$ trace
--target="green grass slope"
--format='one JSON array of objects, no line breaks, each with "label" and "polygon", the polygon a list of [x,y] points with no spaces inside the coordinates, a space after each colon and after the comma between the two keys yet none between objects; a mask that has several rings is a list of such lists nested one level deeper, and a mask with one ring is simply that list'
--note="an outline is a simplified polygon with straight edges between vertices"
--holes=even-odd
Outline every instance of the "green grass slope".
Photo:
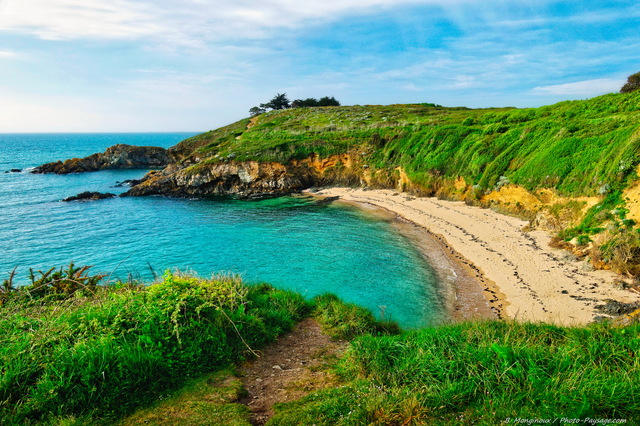
[{"label": "green grass slope", "polygon": [[274,289],[268,285],[246,286],[237,278],[219,277],[207,280],[167,273],[162,282],[145,287],[126,285],[85,287],[71,292],[59,291],[54,282],[44,287],[29,287],[16,290],[0,305],[0,424],[57,423],[63,419],[80,419],[80,424],[94,424],[116,418],[165,394],[188,379],[218,370],[252,355],[250,348],[257,349],[289,329],[308,312],[307,302],[298,294]]},{"label": "green grass slope", "polygon": [[628,94],[611,94],[583,101],[569,101],[545,107],[528,109],[476,109],[433,107],[421,105],[357,106],[291,109],[267,112],[252,120],[246,119],[226,127],[187,139],[173,149],[183,153],[193,153],[205,161],[248,160],[286,162],[316,154],[321,157],[354,151],[360,153],[363,162],[375,169],[391,170],[401,166],[413,181],[427,185],[434,180],[462,176],[470,185],[477,185],[484,190],[492,189],[503,175],[511,182],[532,190],[541,187],[550,187],[565,195],[599,195],[625,185],[640,161],[640,92]]},{"label": "green grass slope", "polygon": [[640,403],[636,385],[640,377],[640,363],[636,355],[640,349],[639,326],[617,329],[604,325],[596,325],[584,328],[564,328],[548,325],[493,322],[478,322],[423,329],[394,336],[366,336],[355,339],[339,366],[344,381],[341,386],[316,392],[300,400],[280,405],[269,425],[315,425],[488,424],[516,423],[515,418],[557,424],[597,424],[607,420],[611,423],[635,424],[640,421]]}]

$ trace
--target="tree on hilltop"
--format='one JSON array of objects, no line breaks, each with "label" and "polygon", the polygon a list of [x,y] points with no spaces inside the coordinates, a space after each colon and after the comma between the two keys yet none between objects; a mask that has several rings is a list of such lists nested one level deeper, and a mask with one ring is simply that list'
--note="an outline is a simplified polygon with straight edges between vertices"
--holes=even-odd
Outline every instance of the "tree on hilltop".
[{"label": "tree on hilltop", "polygon": [[249,111],[251,116],[259,115],[270,110],[279,110],[291,108],[291,104],[285,93],[282,94],[278,93],[267,103],[261,103],[259,107],[257,106],[252,107]]},{"label": "tree on hilltop", "polygon": [[314,98],[308,98],[303,100],[301,99],[294,100],[291,104],[291,108],[310,107],[336,106],[340,106],[340,102],[336,100],[332,95],[332,97],[324,96],[318,100]]},{"label": "tree on hilltop", "polygon": [[250,109],[249,112],[251,116],[255,116],[271,110],[279,110],[291,108],[315,107],[334,106],[341,106],[340,102],[333,97],[325,96],[319,99],[312,98],[302,99],[297,99],[292,102],[290,102],[285,94],[278,94],[268,102],[260,104],[260,106],[255,106]]},{"label": "tree on hilltop", "polygon": [[629,76],[626,84],[624,84],[620,90],[620,93],[629,93],[640,90],[640,72],[639,72]]}]

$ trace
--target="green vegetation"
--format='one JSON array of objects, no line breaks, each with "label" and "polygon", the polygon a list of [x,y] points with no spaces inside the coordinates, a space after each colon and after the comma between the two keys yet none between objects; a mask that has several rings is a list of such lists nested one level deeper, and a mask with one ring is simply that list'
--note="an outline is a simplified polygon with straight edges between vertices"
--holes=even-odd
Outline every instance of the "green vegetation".
[{"label": "green vegetation", "polygon": [[161,399],[150,406],[137,411],[132,415],[125,418],[120,424],[127,425],[165,425],[169,426],[180,425],[196,426],[203,425],[247,426],[251,424],[248,420],[250,415],[248,407],[237,401],[247,395],[240,379],[235,376],[232,370],[222,370],[190,381],[178,391],[165,398]]},{"label": "green vegetation", "polygon": [[249,112],[252,117],[266,112],[270,110],[279,110],[291,108],[302,108],[317,107],[336,106],[340,106],[340,102],[333,97],[324,96],[319,99],[311,98],[303,99],[297,99],[291,102],[289,100],[285,94],[281,94],[277,93],[269,102],[260,104],[261,105],[250,108]]},{"label": "green vegetation", "polygon": [[629,93],[640,90],[640,72],[639,72],[629,76],[626,83],[621,87],[620,93]]},{"label": "green vegetation", "polygon": [[145,287],[129,284],[106,286],[80,287],[72,291],[58,292],[52,284],[38,287],[31,286],[11,291],[0,310],[0,419],[9,424],[55,421],[66,418],[113,419],[153,400],[190,378],[218,370],[252,355],[253,350],[262,346],[293,326],[308,310],[307,302],[298,294],[274,289],[267,285],[246,286],[236,277],[215,277],[209,280],[167,273],[162,282]]},{"label": "green vegetation", "polygon": [[[541,324],[521,324],[492,321],[449,325],[402,333],[394,324],[377,322],[368,310],[343,302],[329,294],[306,301],[298,294],[277,290],[265,284],[245,285],[233,277],[217,277],[207,280],[167,272],[161,282],[146,287],[133,284],[99,285],[57,288],[55,283],[77,277],[90,281],[87,269],[70,266],[45,284],[10,290],[0,310],[0,414],[3,424],[91,424],[115,422],[137,409],[125,424],[171,424],[188,419],[187,424],[248,424],[249,411],[237,401],[246,394],[232,367],[308,315],[314,315],[334,337],[351,339],[350,349],[332,365],[340,379],[339,385],[314,392],[299,400],[277,405],[271,425],[311,424],[344,425],[387,424],[496,424],[507,418],[602,418],[640,421],[640,404],[635,387],[640,378],[640,324],[618,329],[604,323],[581,328],[565,328]],[[53,271],[40,277],[53,277]]]},{"label": "green vegetation", "polygon": [[496,322],[479,322],[424,329],[395,336],[364,336],[354,340],[339,366],[344,383],[340,386],[313,393],[301,400],[279,405],[269,425],[313,424],[324,425],[413,424],[498,424],[508,418],[543,419],[580,418],[627,419],[628,425],[640,421],[640,401],[637,397],[636,384],[640,378],[640,362],[636,356],[640,348],[639,325],[620,330],[604,325],[596,325],[585,328],[562,328],[553,326]]},{"label": "green vegetation", "polygon": [[463,177],[469,185],[478,185],[483,191],[492,190],[503,175],[510,182],[532,190],[539,188],[555,188],[562,195],[602,195],[623,187],[635,177],[635,168],[640,160],[640,94],[611,94],[583,101],[570,101],[534,109],[486,109],[448,108],[420,105],[360,106],[273,110],[258,117],[249,129],[240,122],[233,125],[237,130],[236,137],[229,138],[217,131],[189,138],[177,146],[190,146],[201,157],[209,157],[211,161],[226,159],[288,162],[315,154],[325,156],[353,151],[359,153],[363,162],[376,170],[393,171],[395,167],[402,167],[413,181],[426,187],[447,178]]},{"label": "green vegetation", "polygon": [[397,334],[401,331],[395,322],[383,322],[377,321],[371,313],[365,308],[353,304],[341,302],[336,295],[331,294],[317,296],[313,299],[314,309],[314,315],[332,337],[340,339],[351,339],[358,336],[368,334],[378,335]]}]

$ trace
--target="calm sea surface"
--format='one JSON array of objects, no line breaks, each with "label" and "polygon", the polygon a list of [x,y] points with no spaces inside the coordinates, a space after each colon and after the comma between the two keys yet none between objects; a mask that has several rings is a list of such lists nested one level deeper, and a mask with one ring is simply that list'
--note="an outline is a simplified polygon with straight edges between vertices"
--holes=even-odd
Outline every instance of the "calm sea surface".
[{"label": "calm sea surface", "polygon": [[319,206],[307,199],[288,197],[260,201],[167,199],[163,197],[119,198],[88,202],[60,202],[61,199],[87,190],[120,193],[128,188],[113,188],[117,181],[142,177],[146,171],[105,171],[61,176],[3,172],[12,168],[27,169],[46,162],[90,155],[117,143],[168,147],[191,135],[183,133],[147,133],[143,134],[0,134],[0,279],[5,279],[16,265],[18,282],[26,282],[29,268],[46,270],[53,266],[65,266],[72,260],[78,265],[94,265],[93,271],[124,279],[130,275],[150,281],[168,269],[191,270],[204,277],[217,272],[240,274],[248,282],[265,281],[282,288],[293,289],[308,297],[327,292],[335,293],[344,300],[366,306],[379,316],[381,312],[406,327],[416,327],[440,320],[444,314],[443,303],[435,287],[435,274],[414,247],[387,222],[356,209],[337,205]]}]

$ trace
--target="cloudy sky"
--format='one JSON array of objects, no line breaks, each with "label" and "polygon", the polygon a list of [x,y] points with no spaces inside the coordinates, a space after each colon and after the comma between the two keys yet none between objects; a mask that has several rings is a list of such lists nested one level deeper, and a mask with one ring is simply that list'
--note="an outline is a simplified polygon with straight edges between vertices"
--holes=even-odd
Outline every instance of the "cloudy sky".
[{"label": "cloudy sky", "polygon": [[290,99],[333,95],[345,105],[433,102],[447,106],[487,107],[492,106],[534,107],[569,99],[583,99],[618,90],[628,75],[640,71],[640,2],[633,0],[266,0],[0,0],[0,132],[202,131],[216,128],[247,116],[250,107],[269,100],[276,93],[286,93]]}]

